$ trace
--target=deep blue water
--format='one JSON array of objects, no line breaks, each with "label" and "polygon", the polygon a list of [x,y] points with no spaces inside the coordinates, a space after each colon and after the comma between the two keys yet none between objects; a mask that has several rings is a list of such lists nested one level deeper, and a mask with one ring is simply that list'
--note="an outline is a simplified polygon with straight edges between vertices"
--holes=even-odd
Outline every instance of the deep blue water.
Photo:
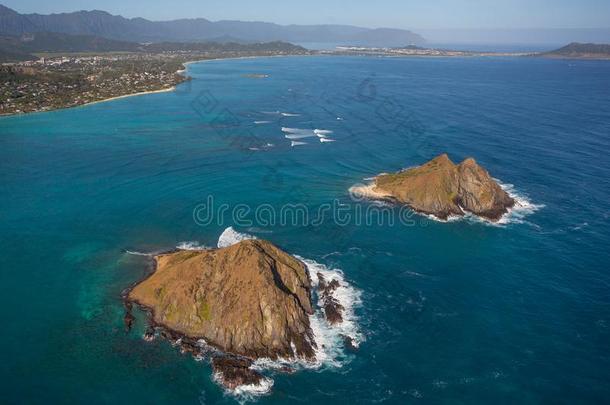
[{"label": "deep blue water", "polygon": [[[187,240],[212,247],[227,226],[276,242],[287,251],[343,271],[346,280],[362,294],[355,310],[364,339],[357,354],[341,353],[336,360],[342,367],[327,366],[290,375],[274,375],[273,393],[259,398],[259,403],[313,402],[460,403],[602,403],[610,396],[610,157],[610,62],[528,59],[405,59],[333,57],[293,57],[218,61],[190,65],[189,74],[195,78],[173,92],[131,98],[66,110],[0,119],[0,305],[2,324],[1,402],[6,403],[171,403],[234,403],[211,379],[209,365],[184,356],[167,343],[142,341],[142,321],[130,335],[123,331],[120,292],[148,272],[146,257],[128,254],[124,250],[148,252],[170,249]],[[334,201],[354,207],[346,189],[374,174],[418,164],[446,151],[455,162],[472,155],[495,176],[539,208],[500,227],[473,221],[439,223],[414,215],[408,224],[339,224],[329,216],[320,225],[269,226],[238,224],[226,212],[204,227],[193,220],[193,210],[213,195],[215,204],[281,207],[285,203],[303,203],[311,210]],[[332,130],[335,142],[319,143],[317,137],[300,139],[308,144],[292,147],[280,127]],[[250,73],[269,74],[264,80],[244,76]],[[280,116],[275,111],[300,115]]]}]

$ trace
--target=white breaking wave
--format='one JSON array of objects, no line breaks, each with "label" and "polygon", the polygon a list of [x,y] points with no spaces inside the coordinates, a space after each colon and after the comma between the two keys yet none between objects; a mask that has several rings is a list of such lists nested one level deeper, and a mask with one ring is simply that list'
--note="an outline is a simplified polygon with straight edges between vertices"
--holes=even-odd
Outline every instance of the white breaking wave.
[{"label": "white breaking wave", "polygon": [[301,135],[316,136],[314,130],[307,129],[297,128],[282,127],[281,129],[284,133],[297,135]]},{"label": "white breaking wave", "polygon": [[184,250],[190,250],[194,251],[201,250],[206,250],[210,248],[206,246],[198,243],[200,242],[192,241],[185,241],[187,242],[182,242],[177,245],[177,249]]},{"label": "white breaking wave", "polygon": [[300,114],[290,113],[282,112],[281,115],[285,117],[296,117],[300,116]]},{"label": "white breaking wave", "polygon": [[227,227],[220,236],[217,244],[218,248],[223,248],[231,246],[236,244],[244,240],[253,239],[258,239],[254,236],[250,235],[236,231],[233,227]]},{"label": "white breaking wave", "polygon": [[314,133],[319,136],[329,135],[333,133],[333,131],[332,130],[314,129]]},{"label": "white breaking wave", "polygon": [[321,143],[335,142],[335,140],[334,139],[321,137],[320,140]]},{"label": "white breaking wave", "polygon": [[271,121],[267,121],[264,120],[260,121],[253,121],[255,122],[253,123],[258,125],[271,123]]},{"label": "white breaking wave", "polygon": [[339,334],[352,338],[354,346],[358,346],[364,339],[358,328],[358,320],[355,314],[355,308],[361,305],[361,291],[350,285],[345,279],[343,271],[339,269],[331,269],[324,265],[315,261],[296,256],[299,259],[305,263],[309,271],[313,286],[317,288],[319,284],[318,272],[329,282],[335,279],[339,282],[340,286],[334,291],[333,296],[345,310],[342,314],[343,322],[332,326],[331,329]]},{"label": "white breaking wave", "polygon": [[308,144],[305,142],[292,141],[291,143],[291,147],[299,146]]},{"label": "white breaking wave", "polygon": [[518,192],[512,184],[503,184],[497,179],[493,179],[496,180],[503,190],[507,192],[511,198],[515,199],[515,206],[510,209],[508,213],[503,216],[497,224],[523,223],[525,217],[545,207],[545,205],[532,203],[527,196]]},{"label": "white breaking wave", "polygon": [[[249,401],[255,401],[257,397],[270,393],[274,383],[272,379],[265,377],[257,384],[242,385],[237,387],[233,390],[225,390],[225,393],[236,398],[242,404]],[[222,386],[222,374],[217,372],[213,374],[213,379],[218,385]]]},{"label": "white breaking wave", "polygon": [[302,134],[301,135],[295,134],[288,134],[284,136],[286,137],[284,138],[292,140],[299,139],[301,139],[313,137],[316,135]]}]

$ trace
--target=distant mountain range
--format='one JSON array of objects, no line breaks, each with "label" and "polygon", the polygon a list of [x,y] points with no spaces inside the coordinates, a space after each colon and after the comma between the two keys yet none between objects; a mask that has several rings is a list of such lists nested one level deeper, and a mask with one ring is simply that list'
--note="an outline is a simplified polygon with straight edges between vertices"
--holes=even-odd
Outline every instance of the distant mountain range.
[{"label": "distant mountain range", "polygon": [[21,14],[0,4],[0,35],[19,36],[23,34],[37,32],[55,32],[76,35],[91,35],[116,40],[135,42],[157,42],[172,41],[191,42],[215,40],[229,38],[234,41],[260,42],[283,41],[301,43],[336,43],[344,45],[393,47],[414,44],[421,44],[426,41],[419,35],[407,30],[384,28],[373,29],[344,25],[281,25],[263,22],[221,21],[215,22],[200,18],[165,21],[152,21],[142,18],[128,18],[112,15],[104,11],[82,11],[47,15],[35,14]]}]

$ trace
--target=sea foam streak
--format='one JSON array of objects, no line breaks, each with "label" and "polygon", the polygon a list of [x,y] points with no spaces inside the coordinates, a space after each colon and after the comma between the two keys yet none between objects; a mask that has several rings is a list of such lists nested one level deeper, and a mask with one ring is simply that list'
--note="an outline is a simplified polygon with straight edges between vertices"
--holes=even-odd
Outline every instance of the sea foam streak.
[{"label": "sea foam streak", "polygon": [[308,143],[304,142],[292,141],[291,143],[291,147],[306,145]]},{"label": "sea foam streak", "polygon": [[141,252],[137,251],[125,250],[125,253],[130,255],[141,256],[148,256],[146,257],[152,256],[155,254],[153,253],[149,253]]},{"label": "sea foam streak", "polygon": [[205,250],[209,249],[209,247],[202,245],[195,241],[185,241],[187,242],[182,242],[177,245],[177,249],[182,250],[188,250],[192,251]]}]

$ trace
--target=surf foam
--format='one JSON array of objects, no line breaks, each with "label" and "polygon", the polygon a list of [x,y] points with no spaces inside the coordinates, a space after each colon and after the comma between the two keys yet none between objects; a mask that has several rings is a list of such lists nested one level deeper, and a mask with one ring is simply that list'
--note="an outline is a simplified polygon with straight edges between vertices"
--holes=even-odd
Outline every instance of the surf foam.
[{"label": "surf foam", "polygon": [[314,129],[314,133],[319,136],[323,136],[332,134],[333,132],[332,130],[316,129]]},{"label": "surf foam", "polygon": [[509,196],[515,200],[515,206],[510,209],[508,213],[503,216],[497,224],[501,224],[518,223],[516,224],[524,223],[524,218],[529,215],[545,207],[545,204],[536,204],[531,201],[528,196],[525,195],[515,189],[514,185],[510,184],[503,184],[499,179],[493,179],[499,183],[501,188],[509,194]]},{"label": "surf foam", "polygon": [[[270,393],[274,384],[273,380],[267,377],[264,377],[259,384],[240,385],[233,390],[224,390],[225,394],[234,397],[241,404],[248,402],[255,401],[256,398]],[[213,373],[213,379],[218,385],[222,387],[222,375],[218,372]]]},{"label": "surf foam", "polygon": [[282,127],[281,130],[285,133],[295,135],[299,135],[316,136],[314,130],[307,129],[297,128]]},{"label": "surf foam", "polygon": [[316,135],[302,134],[288,134],[284,136],[287,139],[294,140],[308,138],[313,137]]},{"label": "surf foam", "polygon": [[217,244],[218,248],[223,248],[231,246],[236,244],[244,240],[253,239],[257,239],[256,237],[248,234],[238,232],[232,227],[227,227],[220,236]]},{"label": "surf foam", "polygon": [[182,242],[177,245],[177,249],[184,250],[196,251],[199,250],[206,250],[210,248],[206,246],[198,243],[200,242],[192,241],[185,241],[187,242]]}]

